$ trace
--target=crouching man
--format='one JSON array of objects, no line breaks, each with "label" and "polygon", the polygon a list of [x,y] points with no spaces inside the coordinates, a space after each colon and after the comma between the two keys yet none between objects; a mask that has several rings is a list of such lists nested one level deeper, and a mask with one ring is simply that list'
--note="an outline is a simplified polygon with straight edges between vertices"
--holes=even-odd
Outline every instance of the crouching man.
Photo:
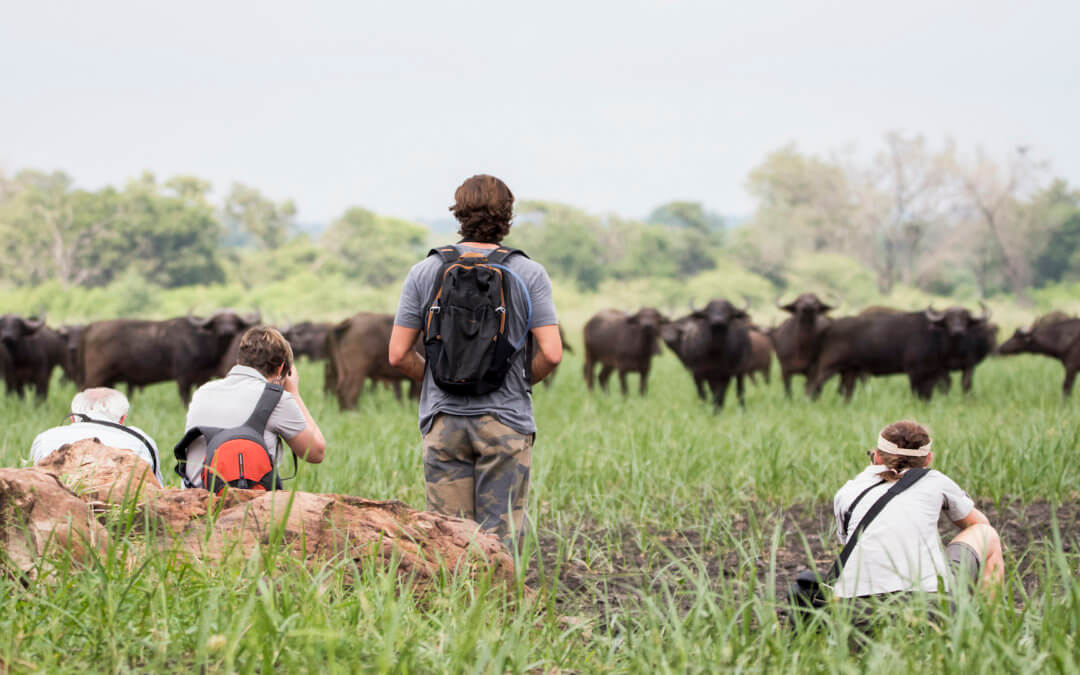
[{"label": "crouching man", "polygon": [[76,394],[71,403],[70,424],[45,430],[34,439],[31,448],[31,460],[36,464],[64,445],[94,438],[103,445],[132,452],[150,465],[159,484],[164,484],[160,470],[159,453],[155,442],[146,433],[134,426],[126,425],[130,407],[128,399],[118,390],[101,387],[88,389]]},{"label": "crouching man", "polygon": [[194,394],[187,414],[185,439],[176,447],[177,469],[186,487],[204,488],[203,466],[206,455],[208,434],[242,426],[260,416],[262,447],[269,455],[274,476],[279,473],[282,461],[282,437],[296,456],[310,463],[319,463],[323,460],[326,444],[323,434],[304,403],[298,389],[299,375],[294,365],[291,347],[279,331],[273,328],[259,325],[249,329],[240,339],[237,362],[223,379],[212,381],[199,388]]}]

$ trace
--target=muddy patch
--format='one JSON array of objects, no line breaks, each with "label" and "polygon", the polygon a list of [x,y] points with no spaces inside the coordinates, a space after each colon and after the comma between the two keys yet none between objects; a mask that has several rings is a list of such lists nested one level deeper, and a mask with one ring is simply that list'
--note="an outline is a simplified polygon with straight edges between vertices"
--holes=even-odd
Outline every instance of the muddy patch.
[{"label": "muddy patch", "polygon": [[[545,532],[541,537],[540,560],[529,573],[529,584],[539,584],[541,566],[546,578],[557,577],[556,602],[567,612],[606,615],[608,610],[636,602],[642,596],[661,591],[670,592],[682,607],[689,608],[705,583],[712,590],[737,594],[760,593],[771,578],[776,597],[782,597],[798,572],[813,565],[823,569],[831,565],[839,550],[834,530],[831,505],[798,505],[782,511],[763,509],[723,521],[675,531],[625,527],[613,528],[584,523],[573,533]],[[1006,564],[1017,570],[1027,593],[1037,590],[1043,558],[1027,551],[1053,539],[1052,516],[1055,512],[1064,551],[1074,553],[1080,539],[1080,501],[1054,507],[1044,502],[1011,501],[983,507],[983,511],[1001,534],[1006,550]],[[945,520],[939,526],[944,542],[956,533],[956,529]]]}]

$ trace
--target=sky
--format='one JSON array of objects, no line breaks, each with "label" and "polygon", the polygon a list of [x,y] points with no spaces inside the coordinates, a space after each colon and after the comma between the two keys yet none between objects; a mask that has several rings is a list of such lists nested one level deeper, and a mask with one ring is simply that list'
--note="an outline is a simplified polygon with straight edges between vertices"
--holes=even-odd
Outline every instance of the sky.
[{"label": "sky", "polygon": [[148,169],[163,179],[182,172],[208,178],[219,200],[234,180],[255,186],[273,199],[295,199],[301,222],[329,222],[353,204],[395,216],[431,220],[445,217],[456,185],[476,172],[504,178],[519,199],[549,199],[637,218],[670,199],[698,200],[721,214],[746,214],[754,208],[745,177],[769,152],[791,142],[803,151],[823,154],[841,146],[870,155],[889,131],[923,135],[935,145],[951,137],[962,151],[1003,153],[1022,144],[1051,163],[1053,173],[1080,184],[1080,51],[1072,47],[1080,17],[1080,2],[855,1],[661,2],[606,1],[482,2],[155,2],[7,2],[0,28],[0,172],[29,168],[66,170],[85,189],[120,184]]}]

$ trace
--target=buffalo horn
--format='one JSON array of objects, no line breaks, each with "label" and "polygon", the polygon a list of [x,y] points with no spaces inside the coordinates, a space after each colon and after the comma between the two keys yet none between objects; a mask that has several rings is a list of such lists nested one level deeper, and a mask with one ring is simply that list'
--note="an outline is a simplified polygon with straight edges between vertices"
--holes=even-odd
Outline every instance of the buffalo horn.
[{"label": "buffalo horn", "polygon": [[928,320],[935,323],[944,320],[945,316],[945,312],[939,312],[933,309],[932,305],[925,310],[924,314]]},{"label": "buffalo horn", "polygon": [[978,319],[979,322],[987,322],[991,317],[991,312],[988,306],[981,300],[979,300],[978,303],[982,309],[982,315]]}]

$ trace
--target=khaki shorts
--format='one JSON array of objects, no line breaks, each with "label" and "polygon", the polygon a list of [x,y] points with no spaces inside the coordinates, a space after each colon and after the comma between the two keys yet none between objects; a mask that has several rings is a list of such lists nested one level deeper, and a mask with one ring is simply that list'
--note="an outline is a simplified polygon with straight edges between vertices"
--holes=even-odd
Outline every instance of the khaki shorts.
[{"label": "khaki shorts", "polygon": [[958,584],[964,584],[974,588],[979,582],[982,562],[978,553],[973,547],[965,542],[953,541],[946,546],[945,553]]}]

